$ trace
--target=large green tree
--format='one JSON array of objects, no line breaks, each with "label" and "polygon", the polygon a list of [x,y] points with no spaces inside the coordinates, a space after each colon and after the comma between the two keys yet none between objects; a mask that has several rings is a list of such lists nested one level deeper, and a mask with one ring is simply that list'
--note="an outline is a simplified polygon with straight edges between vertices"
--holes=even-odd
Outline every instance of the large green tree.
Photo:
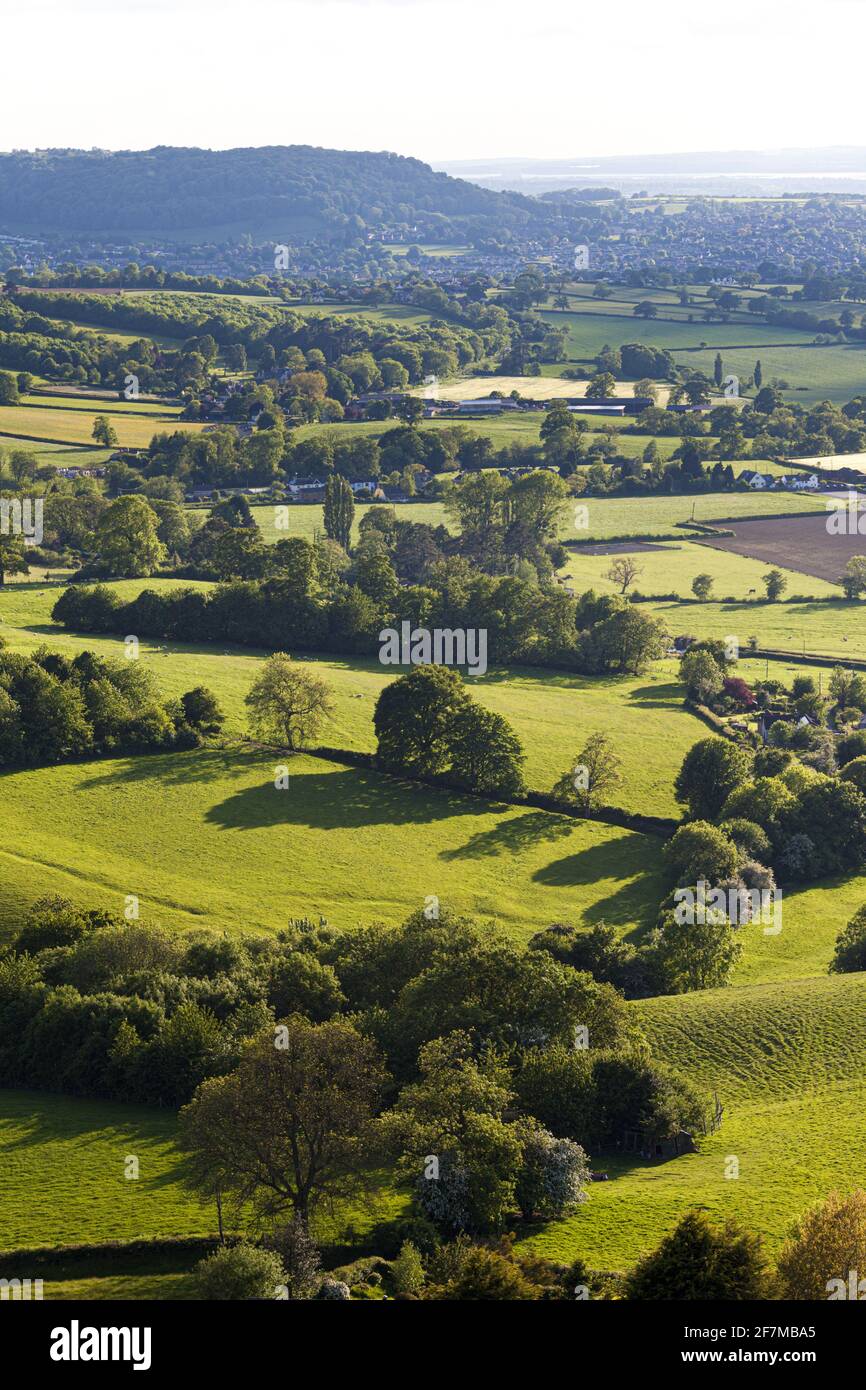
[{"label": "large green tree", "polygon": [[155,571],[165,558],[166,551],[158,536],[158,516],[144,499],[132,496],[123,496],[113,502],[102,515],[96,527],[95,544],[99,557],[114,576],[126,578],[147,577]]},{"label": "large green tree", "polygon": [[323,521],[327,537],[338,542],[345,550],[349,549],[355,510],[353,493],[349,482],[341,475],[334,475],[327,480],[325,493]]},{"label": "large green tree", "polygon": [[317,1025],[297,1014],[275,1028],[268,1029],[246,1048],[236,1069],[227,1075],[204,1082],[180,1115],[180,1144],[190,1157],[187,1180],[192,1189],[212,1196],[216,1187],[261,1218],[293,1212],[305,1223],[326,1198],[350,1197],[360,1186],[376,1113],[387,1077],[374,1045],[345,1021],[333,1020]]}]

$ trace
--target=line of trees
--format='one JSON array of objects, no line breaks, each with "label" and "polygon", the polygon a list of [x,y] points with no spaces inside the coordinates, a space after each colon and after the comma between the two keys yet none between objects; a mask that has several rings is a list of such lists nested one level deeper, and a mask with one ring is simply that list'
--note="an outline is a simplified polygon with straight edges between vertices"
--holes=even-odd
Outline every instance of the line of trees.
[{"label": "line of trees", "polygon": [[41,646],[30,657],[0,649],[0,768],[54,763],[75,756],[192,748],[219,731],[224,719],[214,695],[204,687],[192,689],[173,701],[159,695],[154,678],[135,660],[109,660],[85,649],[73,658]]}]

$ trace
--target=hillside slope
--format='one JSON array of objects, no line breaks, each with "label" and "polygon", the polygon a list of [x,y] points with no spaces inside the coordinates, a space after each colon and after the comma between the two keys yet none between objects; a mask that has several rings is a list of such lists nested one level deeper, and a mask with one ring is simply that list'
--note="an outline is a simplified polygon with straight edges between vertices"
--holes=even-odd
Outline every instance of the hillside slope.
[{"label": "hillside slope", "polygon": [[144,151],[49,150],[0,154],[0,230],[47,233],[82,233],[98,237],[113,233],[156,233],[181,240],[186,228],[217,237],[222,229],[242,229],[252,234],[355,236],[385,225],[429,236],[439,231],[444,240],[457,231],[496,231],[552,218],[554,211],[519,195],[493,192],[433,170],[419,160],[388,153],[340,151],[304,146],[274,146],[217,151],[162,146]]}]

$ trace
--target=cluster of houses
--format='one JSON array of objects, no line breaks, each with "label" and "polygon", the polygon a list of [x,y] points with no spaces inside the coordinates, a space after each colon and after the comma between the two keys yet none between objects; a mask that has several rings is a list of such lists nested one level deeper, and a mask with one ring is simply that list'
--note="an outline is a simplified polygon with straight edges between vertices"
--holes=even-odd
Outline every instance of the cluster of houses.
[{"label": "cluster of houses", "polygon": [[105,474],[105,467],[58,467],[56,471],[57,476],[65,479],[76,480],[83,478],[102,478]]},{"label": "cluster of houses", "polygon": [[[448,400],[430,397],[424,400],[424,418],[436,418],[444,416],[463,418],[480,418],[527,411],[545,412],[555,403],[564,403],[570,411],[615,416],[638,414],[655,402],[649,397],[616,397],[602,398],[575,396],[516,400],[512,397],[491,396],[464,400]],[[372,391],[359,394],[346,405],[345,416],[347,420],[364,419],[370,407],[385,401],[396,409],[406,398],[406,393],[401,391]],[[670,407],[679,411],[701,411],[710,407],[693,406]]]},{"label": "cluster of houses", "polygon": [[816,491],[821,485],[821,481],[816,473],[806,474],[774,475],[748,469],[740,472],[737,481],[746,485],[752,490],[790,490],[799,492]]}]

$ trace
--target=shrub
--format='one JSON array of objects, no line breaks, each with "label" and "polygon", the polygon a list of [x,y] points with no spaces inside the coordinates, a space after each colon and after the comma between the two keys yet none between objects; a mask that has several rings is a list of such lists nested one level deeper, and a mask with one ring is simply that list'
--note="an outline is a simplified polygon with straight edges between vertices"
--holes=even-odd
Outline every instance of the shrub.
[{"label": "shrub", "polygon": [[733,1223],[715,1228],[703,1212],[693,1211],[683,1217],[673,1232],[663,1240],[657,1249],[642,1259],[625,1281],[625,1298],[633,1300],[665,1301],[669,1300],[736,1301],[760,1299],[767,1296],[768,1274],[759,1239]]},{"label": "shrub", "polygon": [[495,1251],[473,1246],[465,1250],[456,1270],[446,1283],[429,1286],[425,1297],[434,1300],[474,1301],[532,1301],[539,1297],[540,1289],[528,1280],[517,1264]]},{"label": "shrub", "polygon": [[394,1293],[398,1296],[416,1295],[423,1288],[426,1277],[423,1263],[419,1250],[409,1241],[405,1241],[401,1247],[399,1254],[391,1264],[390,1277]]},{"label": "shrub", "polygon": [[285,1281],[285,1273],[281,1259],[275,1252],[240,1243],[234,1246],[223,1246],[197,1265],[195,1271],[195,1284],[198,1297],[204,1300],[220,1300],[275,1299],[281,1297],[281,1286]]},{"label": "shrub", "polygon": [[740,852],[763,862],[771,857],[771,847],[769,839],[764,830],[754,822],[741,818],[736,818],[719,823],[719,827],[735,844]]},{"label": "shrub", "polygon": [[[789,1299],[826,1300],[828,1296],[847,1297],[849,1273],[855,1269],[861,1277],[866,1267],[866,1192],[859,1188],[847,1197],[835,1192],[805,1214],[795,1225],[777,1263],[782,1296]],[[832,1287],[832,1281],[842,1281],[844,1292]]]},{"label": "shrub", "polygon": [[862,755],[851,760],[845,765],[840,774],[841,778],[852,783],[857,789],[866,794],[866,755]]},{"label": "shrub", "polygon": [[735,843],[717,827],[700,819],[680,827],[666,846],[663,852],[675,882],[681,885],[695,885],[702,879],[713,885],[731,876],[736,869],[739,856]]},{"label": "shrub", "polygon": [[866,904],[857,911],[839,935],[836,942],[834,957],[829,968],[831,973],[846,973],[866,970]]},{"label": "shrub", "polygon": [[580,1145],[568,1139],[557,1139],[545,1129],[539,1128],[531,1133],[525,1145],[516,1185],[516,1195],[519,1207],[525,1219],[530,1220],[535,1217],[545,1220],[560,1219],[576,1209],[586,1198],[585,1186],[589,1180],[589,1165],[586,1153]]}]

